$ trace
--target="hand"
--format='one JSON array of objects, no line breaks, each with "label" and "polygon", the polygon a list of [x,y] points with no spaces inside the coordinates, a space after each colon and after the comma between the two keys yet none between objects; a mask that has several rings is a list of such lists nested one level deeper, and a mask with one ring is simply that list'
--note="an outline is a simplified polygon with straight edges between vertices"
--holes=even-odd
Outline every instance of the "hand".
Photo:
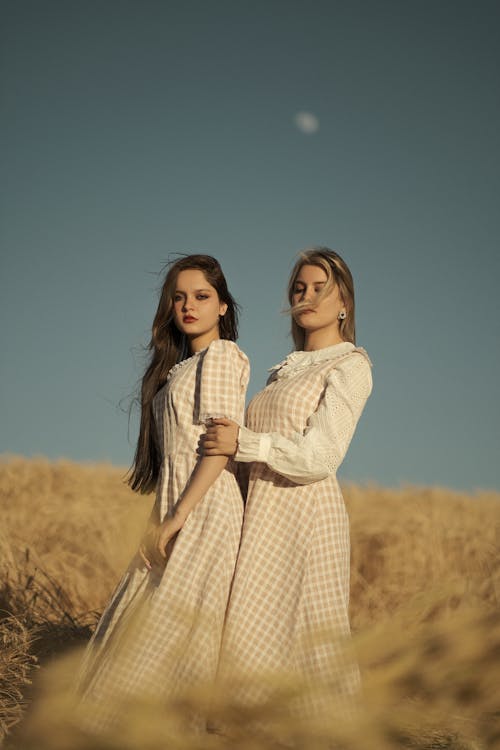
[{"label": "hand", "polygon": [[158,565],[159,563],[158,557],[156,553],[157,547],[157,540],[159,532],[159,524],[150,523],[144,535],[139,547],[139,554],[141,558],[148,570],[152,569],[153,565]]},{"label": "hand", "polygon": [[237,451],[237,442],[239,430],[239,425],[230,419],[222,418],[216,418],[207,423],[206,432],[202,437],[201,448],[203,455],[210,456],[226,456],[230,457],[234,456]]},{"label": "hand", "polygon": [[165,520],[162,524],[156,525],[151,524],[148,528],[139,547],[139,554],[147,568],[151,570],[153,566],[159,566],[163,567],[166,563],[171,552],[173,544],[171,544],[182,527],[183,523],[179,515]]},{"label": "hand", "polygon": [[164,565],[166,563],[171,553],[173,544],[171,544],[183,526],[184,520],[177,513],[174,516],[166,519],[158,528],[158,534],[156,542],[156,550]]}]

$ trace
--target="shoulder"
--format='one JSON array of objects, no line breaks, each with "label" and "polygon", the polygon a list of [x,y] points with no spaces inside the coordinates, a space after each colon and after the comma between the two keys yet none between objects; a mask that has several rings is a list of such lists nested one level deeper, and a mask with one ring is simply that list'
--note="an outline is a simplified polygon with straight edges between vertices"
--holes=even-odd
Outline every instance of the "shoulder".
[{"label": "shoulder", "polygon": [[205,359],[212,360],[226,360],[242,366],[249,366],[249,361],[247,356],[234,341],[223,339],[217,339],[211,342],[205,353]]},{"label": "shoulder", "polygon": [[371,374],[372,364],[367,352],[362,347],[355,347],[347,354],[337,361],[332,361],[326,378],[327,384],[334,387],[338,387],[342,383],[354,395],[365,398],[369,396],[371,392],[373,383]]},{"label": "shoulder", "polygon": [[357,370],[369,372],[371,371],[373,365],[369,356],[365,349],[361,347],[354,347],[351,352],[339,360],[338,366],[347,370],[357,371]]}]

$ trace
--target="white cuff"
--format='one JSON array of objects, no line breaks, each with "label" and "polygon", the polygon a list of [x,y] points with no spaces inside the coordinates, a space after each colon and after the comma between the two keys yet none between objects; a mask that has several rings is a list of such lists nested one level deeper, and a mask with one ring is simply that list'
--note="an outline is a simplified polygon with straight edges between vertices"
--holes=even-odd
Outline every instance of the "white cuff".
[{"label": "white cuff", "polygon": [[249,462],[255,461],[267,463],[272,445],[272,438],[270,434],[262,433],[256,433],[243,426],[239,428],[238,441],[238,446],[237,451],[234,457],[236,461],[243,462]]}]

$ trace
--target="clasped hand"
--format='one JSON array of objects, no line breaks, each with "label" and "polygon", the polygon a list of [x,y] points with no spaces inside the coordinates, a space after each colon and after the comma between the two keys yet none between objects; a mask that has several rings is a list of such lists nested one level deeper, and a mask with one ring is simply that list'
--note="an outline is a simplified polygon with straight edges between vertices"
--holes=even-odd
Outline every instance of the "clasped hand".
[{"label": "clasped hand", "polygon": [[226,456],[230,457],[234,456],[237,451],[237,442],[239,429],[239,425],[232,420],[225,418],[215,418],[206,423],[206,431],[200,438],[199,448],[201,455],[212,456]]}]

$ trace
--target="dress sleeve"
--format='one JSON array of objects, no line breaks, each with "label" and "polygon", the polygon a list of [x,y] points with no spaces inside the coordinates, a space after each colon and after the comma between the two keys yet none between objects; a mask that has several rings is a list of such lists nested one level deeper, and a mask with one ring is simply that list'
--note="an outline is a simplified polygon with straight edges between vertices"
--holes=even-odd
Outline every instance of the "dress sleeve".
[{"label": "dress sleeve", "polygon": [[244,421],[245,398],[250,372],[249,362],[246,356],[233,341],[218,339],[211,343],[201,359],[201,367],[199,371],[199,396],[198,423],[201,424],[212,418],[225,417],[242,425]]},{"label": "dress sleeve", "polygon": [[321,480],[336,473],[347,451],[357,423],[372,389],[371,366],[366,356],[359,353],[354,353],[335,367],[327,377],[324,391],[316,410],[309,418],[303,434],[296,433],[289,439],[278,433],[255,433],[244,427],[240,427],[236,460],[245,462],[258,461],[266,463],[272,470],[298,484],[306,484]]}]

